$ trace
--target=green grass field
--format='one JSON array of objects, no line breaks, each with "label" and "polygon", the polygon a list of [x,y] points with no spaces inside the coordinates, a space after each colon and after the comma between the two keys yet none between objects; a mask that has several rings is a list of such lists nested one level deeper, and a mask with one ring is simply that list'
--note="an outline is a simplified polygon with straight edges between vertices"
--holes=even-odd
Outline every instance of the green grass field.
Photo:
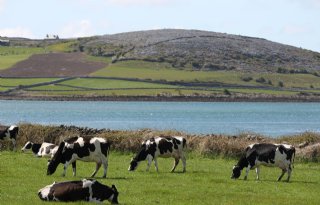
[{"label": "green grass field", "polygon": [[[236,85],[248,85],[255,86],[262,85],[272,87],[278,87],[278,83],[282,81],[285,87],[290,88],[294,87],[301,88],[310,88],[311,84],[315,88],[320,88],[320,78],[310,74],[290,74],[268,73],[249,73],[230,71],[198,71],[174,69],[165,63],[155,63],[139,61],[126,61],[124,62],[118,62],[91,74],[93,76],[118,77],[126,78],[126,77],[142,79],[148,79],[157,80],[164,79],[168,81],[202,82],[217,82]],[[263,77],[266,81],[270,80],[273,85],[264,84],[256,82],[257,79]],[[242,80],[243,77],[250,77],[253,79],[248,82]]]},{"label": "green grass field", "polygon": [[[316,163],[300,163],[296,162],[293,172],[292,179],[290,183],[275,181],[282,170],[275,168],[261,167],[260,181],[255,181],[255,170],[251,171],[247,181],[241,180],[230,180],[232,166],[236,163],[236,160],[215,158],[205,158],[190,153],[187,159],[187,173],[181,173],[182,168],[180,163],[177,169],[177,173],[170,173],[169,171],[173,163],[173,159],[159,159],[159,173],[155,172],[153,165],[149,172],[145,172],[146,162],[142,162],[135,172],[129,172],[127,171],[132,154],[124,154],[115,152],[111,152],[109,159],[109,166],[107,179],[101,179],[102,173],[102,168],[97,174],[97,179],[102,183],[108,185],[115,184],[120,193],[119,199],[120,204],[197,204],[293,204],[318,204],[320,199],[320,165]],[[46,176],[46,171],[47,159],[36,158],[31,154],[22,153],[18,151],[17,153],[5,151],[0,153],[0,204],[44,204],[37,196],[37,191],[41,188],[56,181],[79,180],[90,176],[95,167],[94,163],[77,162],[77,177],[72,177],[72,168],[68,167],[67,177],[61,177],[62,171],[61,164],[52,176]],[[87,204],[83,202],[79,203],[67,203],[70,204]]]}]

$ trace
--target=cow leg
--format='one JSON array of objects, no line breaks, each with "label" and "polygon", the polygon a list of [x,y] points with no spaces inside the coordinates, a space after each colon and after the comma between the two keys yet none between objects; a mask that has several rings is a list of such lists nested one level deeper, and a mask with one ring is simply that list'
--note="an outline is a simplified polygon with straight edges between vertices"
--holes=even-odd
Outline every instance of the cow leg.
[{"label": "cow leg", "polygon": [[259,180],[260,168],[258,167],[256,167],[256,180]]},{"label": "cow leg", "polygon": [[286,181],[289,182],[291,175],[292,169],[291,165],[290,165],[287,172],[288,172],[288,176]]},{"label": "cow leg", "polygon": [[183,164],[183,172],[186,172],[186,159],[184,155],[181,157],[181,160]]},{"label": "cow leg", "polygon": [[14,151],[16,151],[16,140],[12,138],[13,150]]},{"label": "cow leg", "polygon": [[65,177],[67,168],[69,164],[67,161],[64,165],[63,173],[62,176]]},{"label": "cow leg", "polygon": [[103,163],[104,171],[103,178],[106,178],[107,174],[108,162],[107,160],[103,160],[102,165]]},{"label": "cow leg", "polygon": [[72,162],[73,176],[76,176],[76,161],[75,161],[73,162]]},{"label": "cow leg", "polygon": [[146,158],[148,159],[147,167],[146,171],[149,171],[152,161],[152,158],[150,157]]},{"label": "cow leg", "polygon": [[154,162],[156,171],[158,172],[158,163],[156,158],[155,157]]},{"label": "cow leg", "polygon": [[175,158],[174,165],[171,171],[171,172],[175,172],[174,171],[179,162],[179,158]]},{"label": "cow leg", "polygon": [[286,169],[282,169],[282,173],[279,177],[277,181],[280,181],[286,172]]},{"label": "cow leg", "polygon": [[246,173],[244,179],[245,180],[247,180],[247,177],[251,168],[251,166],[249,164],[248,167],[246,169]]},{"label": "cow leg", "polygon": [[92,173],[91,177],[94,177],[96,173],[97,173],[101,166],[101,165],[102,164],[97,162],[96,164],[96,168],[94,172]]}]

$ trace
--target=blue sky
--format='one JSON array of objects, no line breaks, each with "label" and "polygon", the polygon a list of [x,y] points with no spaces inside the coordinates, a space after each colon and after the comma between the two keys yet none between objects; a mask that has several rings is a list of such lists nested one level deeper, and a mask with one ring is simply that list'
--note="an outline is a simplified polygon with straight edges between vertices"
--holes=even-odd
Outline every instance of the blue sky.
[{"label": "blue sky", "polygon": [[320,52],[320,0],[0,0],[0,36],[38,38],[44,38],[46,34],[57,35],[61,38],[78,37],[144,30],[168,28],[194,29],[265,38],[269,40]]}]

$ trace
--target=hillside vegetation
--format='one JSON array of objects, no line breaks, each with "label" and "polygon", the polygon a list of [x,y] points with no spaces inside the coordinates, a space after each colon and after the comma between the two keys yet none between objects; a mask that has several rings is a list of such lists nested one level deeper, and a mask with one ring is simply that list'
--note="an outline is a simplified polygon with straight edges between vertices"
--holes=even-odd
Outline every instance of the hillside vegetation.
[{"label": "hillside vegetation", "polygon": [[[36,96],[65,97],[69,98],[78,97],[138,96],[161,97],[211,98],[227,100],[243,98],[268,100],[273,99],[283,99],[292,100],[296,99],[311,100],[317,100],[320,95],[320,54],[315,52],[262,39],[221,33],[192,30],[165,29],[161,30],[142,31],[74,39],[51,39],[37,40],[17,38],[10,39],[10,46],[0,46],[0,96]],[[33,79],[37,78],[44,83],[29,84],[27,78]],[[53,78],[63,78],[58,82]],[[48,81],[48,77],[54,80]]]}]

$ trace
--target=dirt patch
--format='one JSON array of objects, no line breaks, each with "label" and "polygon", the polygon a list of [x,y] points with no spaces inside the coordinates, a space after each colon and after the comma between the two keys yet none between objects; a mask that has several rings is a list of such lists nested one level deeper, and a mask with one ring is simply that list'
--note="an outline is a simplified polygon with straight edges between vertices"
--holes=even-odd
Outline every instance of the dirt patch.
[{"label": "dirt patch", "polygon": [[81,53],[50,53],[46,54],[37,54],[32,56],[28,59],[20,62],[8,69],[4,70],[0,72],[0,76],[7,77],[75,77],[86,76],[91,73],[96,71],[106,66],[106,63],[98,62],[88,61],[85,54]]}]

